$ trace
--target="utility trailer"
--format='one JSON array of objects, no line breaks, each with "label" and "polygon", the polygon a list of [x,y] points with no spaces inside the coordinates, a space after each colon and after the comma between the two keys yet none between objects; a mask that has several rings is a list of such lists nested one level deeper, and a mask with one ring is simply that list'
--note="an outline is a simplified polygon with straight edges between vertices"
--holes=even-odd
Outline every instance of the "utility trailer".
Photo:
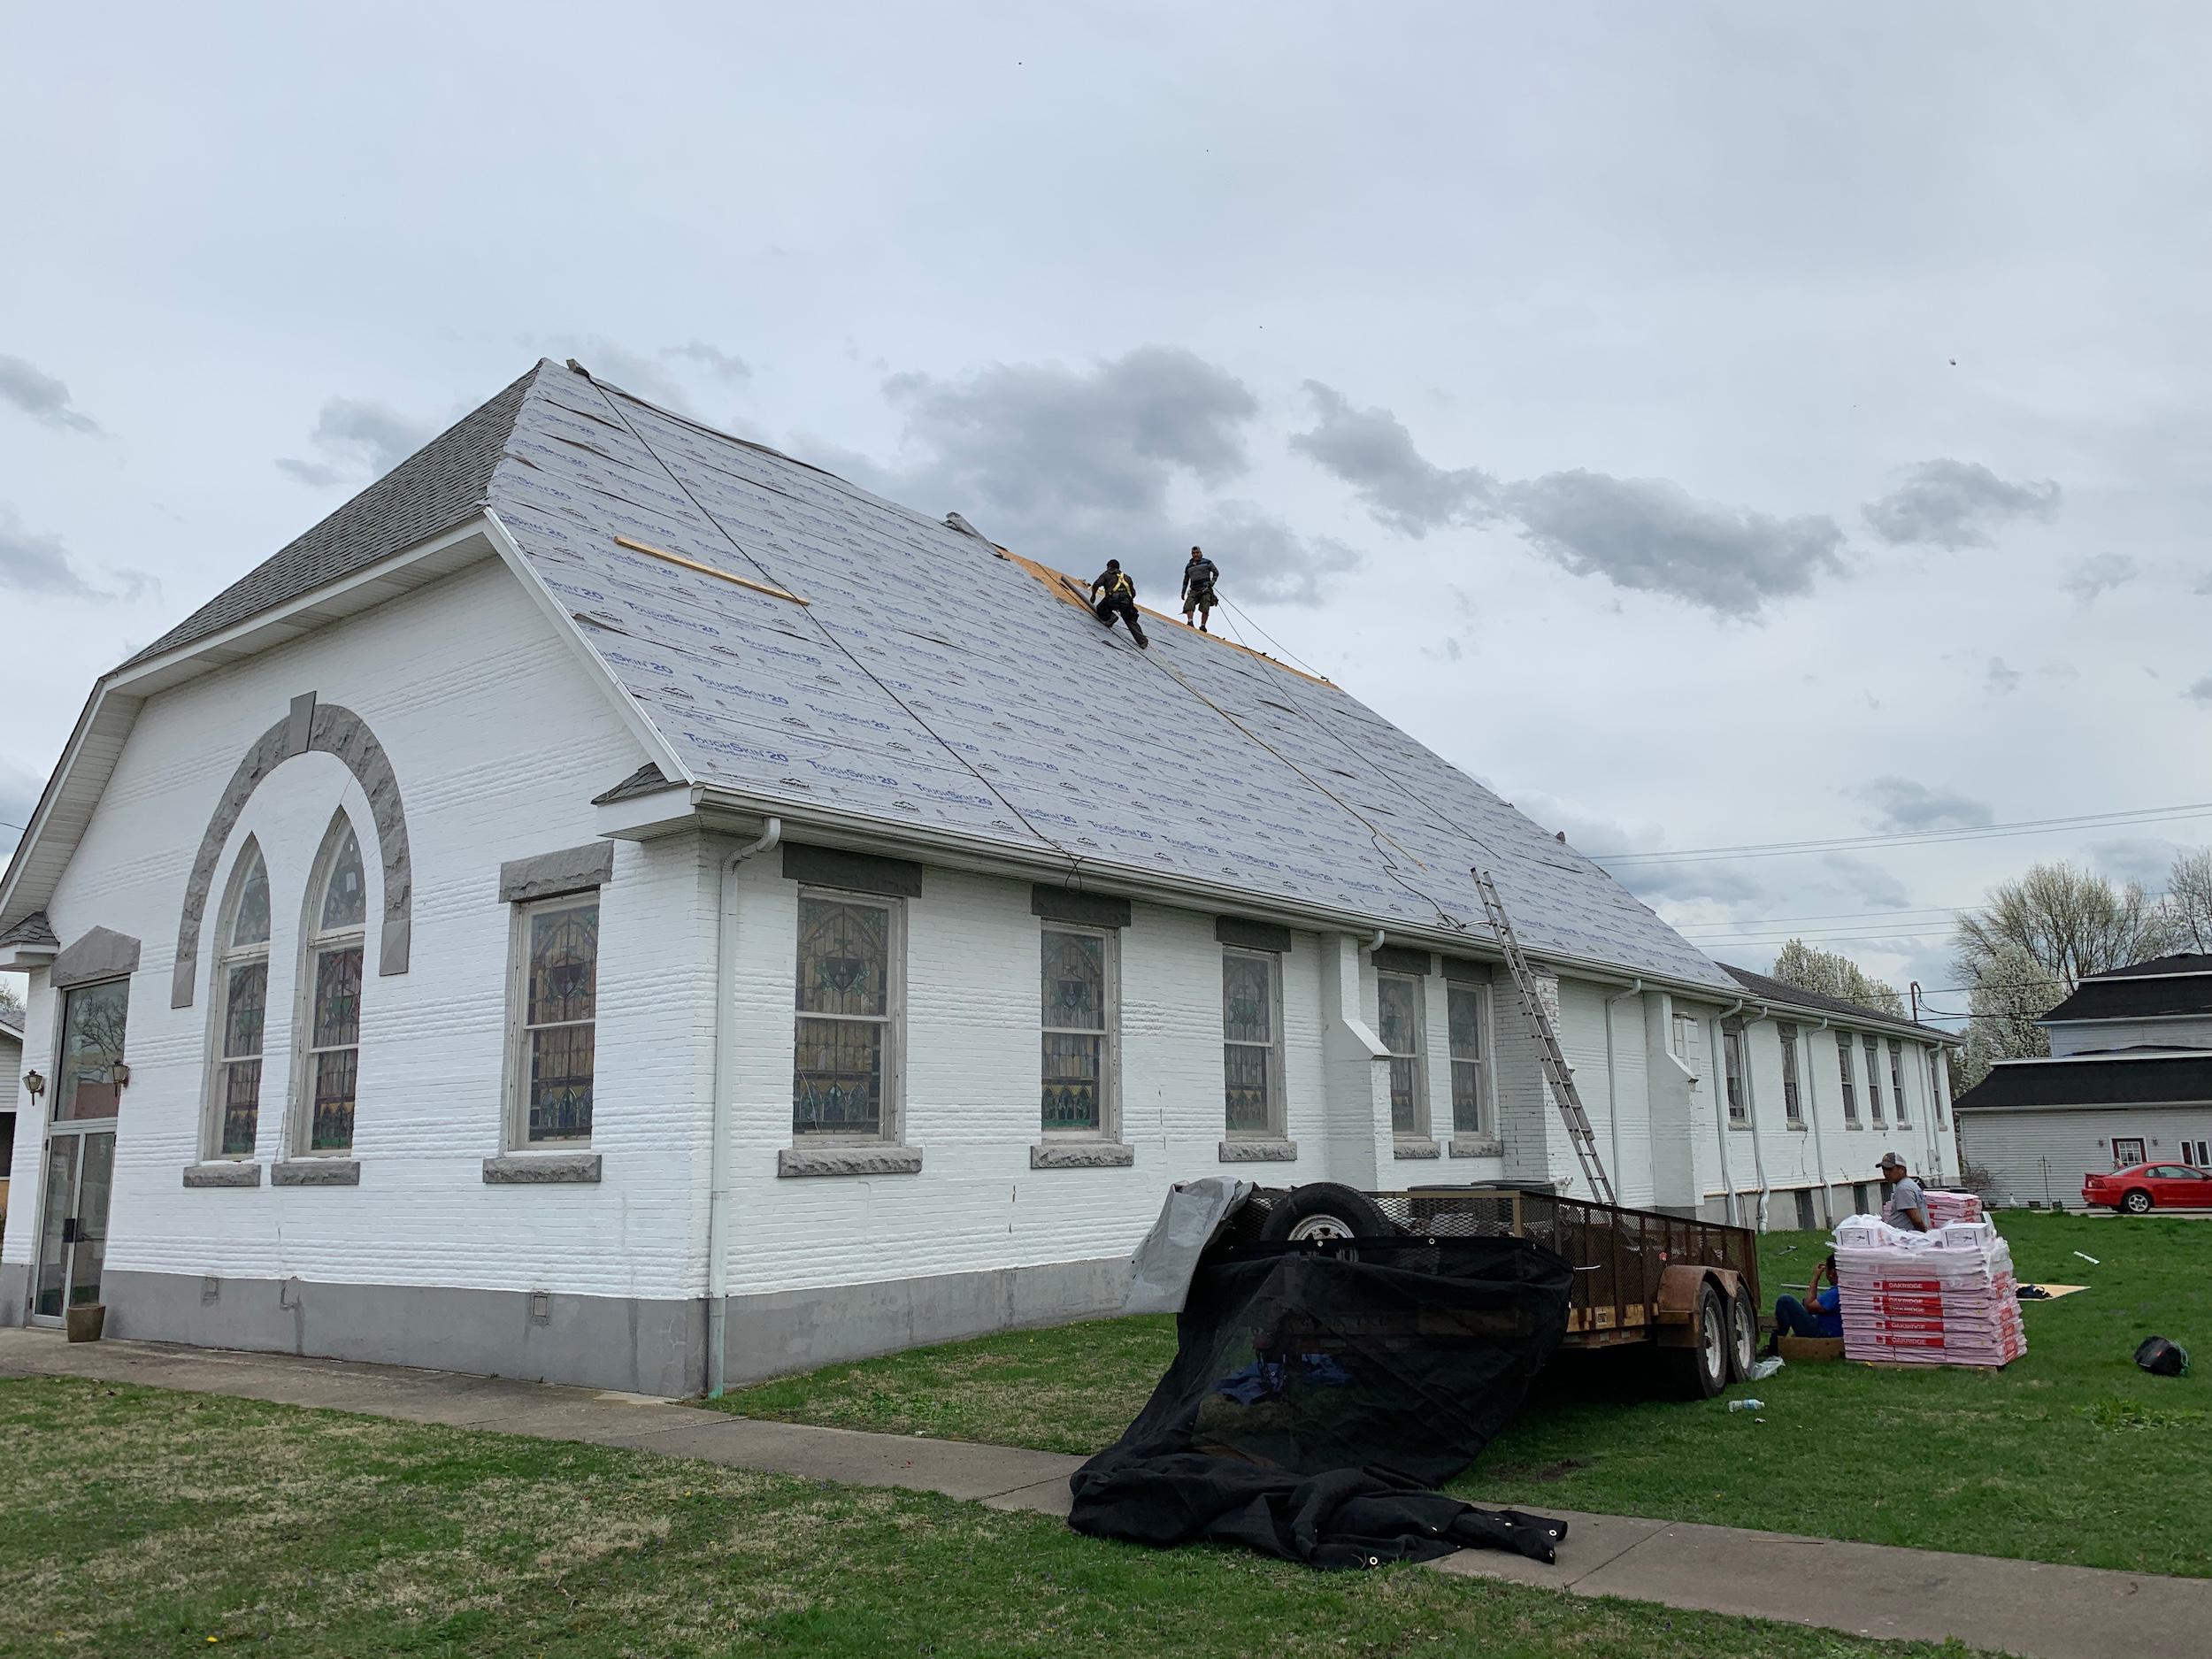
[{"label": "utility trailer", "polygon": [[1673,1390],[1691,1398],[1709,1398],[1747,1375],[1755,1360],[1760,1303],[1755,1234],[1749,1229],[1505,1186],[1432,1186],[1393,1193],[1364,1193],[1325,1182],[1257,1190],[1231,1221],[1231,1241],[1304,1242],[1354,1252],[1361,1237],[1407,1239],[1503,1236],[1532,1240],[1564,1257],[1576,1271],[1563,1347],[1584,1349],[1645,1346],[1663,1368]]}]

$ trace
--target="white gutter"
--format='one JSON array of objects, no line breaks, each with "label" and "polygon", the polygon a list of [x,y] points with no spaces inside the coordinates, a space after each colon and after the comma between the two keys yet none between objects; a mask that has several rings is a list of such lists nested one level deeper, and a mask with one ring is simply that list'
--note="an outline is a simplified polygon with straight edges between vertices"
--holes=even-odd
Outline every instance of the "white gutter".
[{"label": "white gutter", "polygon": [[706,1395],[710,1398],[722,1397],[727,1379],[726,1356],[731,1150],[729,1141],[734,1110],[736,1023],[733,1005],[737,932],[737,868],[743,862],[778,845],[783,828],[780,818],[769,817],[758,839],[732,853],[721,864],[718,892],[714,1065],[710,1120],[710,1197],[706,1238],[708,1276]]},{"label": "white gutter", "polygon": [[1612,1174],[1617,1184],[1620,1179],[1623,1168],[1620,1141],[1614,1030],[1614,1005],[1620,1001],[1642,993],[1643,982],[1640,977],[1627,987],[1604,999],[1602,1005],[1605,1028],[1609,1141],[1612,1157]]}]

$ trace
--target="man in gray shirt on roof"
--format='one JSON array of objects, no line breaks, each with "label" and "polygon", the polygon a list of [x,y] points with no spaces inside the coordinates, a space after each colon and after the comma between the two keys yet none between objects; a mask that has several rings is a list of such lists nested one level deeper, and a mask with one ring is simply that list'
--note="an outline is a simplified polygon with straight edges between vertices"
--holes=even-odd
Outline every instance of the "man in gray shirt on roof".
[{"label": "man in gray shirt on roof", "polygon": [[1909,1174],[1906,1162],[1895,1152],[1886,1153],[1878,1166],[1886,1187],[1882,1218],[1891,1225],[1904,1230],[1928,1232],[1931,1226],[1924,1192],[1920,1183]]}]

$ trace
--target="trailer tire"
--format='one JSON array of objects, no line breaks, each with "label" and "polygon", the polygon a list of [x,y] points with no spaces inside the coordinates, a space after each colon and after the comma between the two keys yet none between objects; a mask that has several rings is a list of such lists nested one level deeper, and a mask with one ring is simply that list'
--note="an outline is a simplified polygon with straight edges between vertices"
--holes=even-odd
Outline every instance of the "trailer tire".
[{"label": "trailer tire", "polygon": [[1701,1287],[1694,1316],[1693,1341],[1688,1347],[1666,1350],[1667,1363],[1671,1371],[1675,1393],[1684,1399],[1702,1400],[1718,1396],[1729,1380],[1728,1347],[1731,1315],[1721,1292],[1709,1279]]},{"label": "trailer tire", "polygon": [[1730,1301],[1729,1380],[1735,1382],[1747,1381],[1757,1359],[1758,1338],[1758,1313],[1748,1290],[1740,1286]]},{"label": "trailer tire", "polygon": [[1271,1207],[1260,1233],[1263,1240],[1273,1242],[1395,1236],[1398,1231],[1378,1205],[1361,1193],[1335,1182],[1316,1182],[1301,1185]]}]

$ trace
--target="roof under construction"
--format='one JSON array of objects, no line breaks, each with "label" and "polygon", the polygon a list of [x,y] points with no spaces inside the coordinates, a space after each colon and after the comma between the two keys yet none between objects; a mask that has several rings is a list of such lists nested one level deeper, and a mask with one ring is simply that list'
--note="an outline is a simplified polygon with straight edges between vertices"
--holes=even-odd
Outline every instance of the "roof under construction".
[{"label": "roof under construction", "polygon": [[549,360],[515,383],[133,660],[169,653],[488,511],[665,746],[686,781],[803,822],[810,808],[901,831],[1064,860],[1071,879],[1110,890],[1117,873],[1250,894],[1256,901],[1490,941],[1469,867],[1490,870],[1529,951],[1733,991],[1735,982],[1602,871],[1333,684],[1222,640],[1172,625],[1156,629],[1148,653],[1089,616],[1079,584],[957,526],[917,513],[765,448],[710,430]]}]

